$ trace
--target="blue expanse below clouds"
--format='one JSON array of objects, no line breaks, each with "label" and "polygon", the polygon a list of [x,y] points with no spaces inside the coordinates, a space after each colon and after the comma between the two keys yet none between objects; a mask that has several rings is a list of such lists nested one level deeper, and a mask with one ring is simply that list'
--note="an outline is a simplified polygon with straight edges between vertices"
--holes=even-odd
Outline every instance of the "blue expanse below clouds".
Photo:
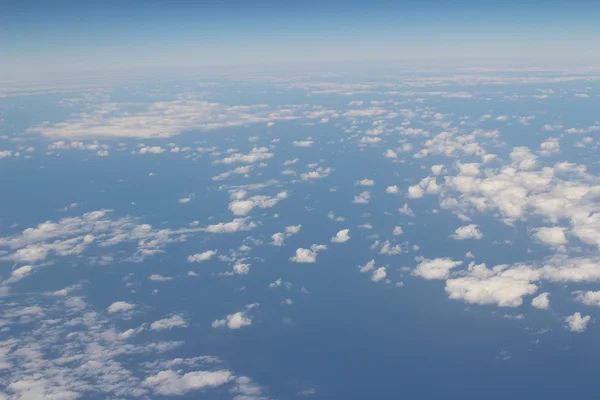
[{"label": "blue expanse below clouds", "polygon": [[387,74],[251,74],[210,79],[137,79],[124,83],[61,84],[0,90],[0,399],[346,399],[477,399],[590,397],[597,387],[593,367],[600,349],[596,324],[600,302],[600,165],[599,69],[587,68],[403,70]]}]

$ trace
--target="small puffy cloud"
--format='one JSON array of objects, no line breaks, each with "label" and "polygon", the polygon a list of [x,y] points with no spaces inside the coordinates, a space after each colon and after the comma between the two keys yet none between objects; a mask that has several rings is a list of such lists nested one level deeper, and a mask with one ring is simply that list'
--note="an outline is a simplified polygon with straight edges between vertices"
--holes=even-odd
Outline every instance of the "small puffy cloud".
[{"label": "small puffy cloud", "polygon": [[576,299],[586,305],[591,306],[600,307],[600,291],[587,291],[585,292],[581,291],[577,291],[573,293],[576,294]]},{"label": "small puffy cloud", "polygon": [[358,185],[365,186],[373,186],[375,185],[375,181],[370,179],[365,178],[357,182]]},{"label": "small puffy cloud", "polygon": [[248,154],[236,153],[229,155],[216,163],[228,164],[241,163],[248,164],[253,163],[271,158],[275,155],[269,152],[269,149],[265,147],[255,147]]},{"label": "small puffy cloud", "polygon": [[310,137],[305,140],[299,141],[294,141],[292,142],[295,147],[312,147],[313,143],[313,142]]},{"label": "small puffy cloud", "polygon": [[559,138],[549,138],[548,140],[540,144],[540,149],[539,154],[543,156],[551,156],[559,153],[560,151],[560,147]]},{"label": "small puffy cloud", "polygon": [[343,243],[349,240],[350,238],[349,234],[350,230],[351,229],[345,229],[338,231],[336,235],[331,239],[331,242],[336,243]]},{"label": "small puffy cloud", "polygon": [[448,278],[451,269],[463,264],[463,261],[455,261],[449,258],[438,258],[434,259],[426,259],[420,262],[412,273],[415,276],[419,276],[423,278],[428,280],[439,279],[444,279]]},{"label": "small puffy cloud", "polygon": [[302,225],[297,225],[293,226],[287,226],[285,232],[289,234],[295,234],[299,232],[300,230]]},{"label": "small puffy cloud", "polygon": [[150,329],[156,331],[175,328],[182,327],[188,327],[187,323],[182,315],[173,315],[173,316],[156,321],[151,324]]},{"label": "small puffy cloud", "polygon": [[210,260],[213,256],[217,254],[217,250],[207,250],[207,251],[200,253],[198,253],[188,256],[187,261],[190,262],[194,262],[198,263]]},{"label": "small puffy cloud", "polygon": [[371,197],[370,192],[366,191],[362,192],[359,195],[355,196],[352,202],[352,203],[359,204],[368,204],[370,200]]},{"label": "small puffy cloud", "polygon": [[244,200],[235,200],[229,203],[229,209],[234,215],[239,216],[244,216],[251,212],[254,208],[258,207],[263,209],[272,207],[276,205],[279,201],[287,198],[289,194],[285,191],[278,193],[275,197],[263,196],[254,196]]},{"label": "small puffy cloud", "polygon": [[584,332],[586,329],[588,324],[591,320],[591,316],[583,316],[578,312],[573,313],[575,314],[565,317],[565,321],[570,331],[575,332]]},{"label": "small puffy cloud", "polygon": [[274,246],[280,247],[284,245],[285,235],[284,233],[278,232],[280,233],[276,233],[271,236],[272,240],[271,244]]},{"label": "small puffy cloud", "polygon": [[251,266],[248,264],[240,264],[242,263],[234,265],[233,270],[235,274],[242,275],[246,275],[249,273],[250,269]]},{"label": "small puffy cloud", "polygon": [[415,199],[423,197],[425,192],[424,192],[423,188],[419,185],[413,185],[408,188],[407,198]]},{"label": "small puffy cloud", "polygon": [[328,249],[326,245],[318,245],[314,244],[316,245],[312,245],[310,249],[302,248],[297,248],[295,256],[291,257],[290,260],[291,261],[299,263],[312,263],[316,262],[317,254],[319,251]]},{"label": "small puffy cloud", "polygon": [[113,303],[107,308],[108,313],[127,312],[132,310],[136,307],[134,306],[136,305],[122,301],[118,301]]},{"label": "small puffy cloud", "polygon": [[239,329],[245,326],[248,326],[252,324],[252,318],[248,317],[246,312],[238,312],[228,315],[225,319],[216,320],[212,322],[212,328],[226,327],[230,329]]},{"label": "small puffy cloud", "polygon": [[388,186],[386,189],[386,193],[393,194],[395,194],[399,192],[399,190],[398,186],[394,185],[392,186]]},{"label": "small puffy cloud", "polygon": [[397,156],[398,156],[396,152],[390,149],[389,149],[384,153],[384,157],[389,158],[397,158]]},{"label": "small puffy cloud", "polygon": [[150,388],[156,394],[162,396],[180,396],[192,391],[202,390],[208,388],[221,386],[229,382],[235,378],[230,371],[225,370],[213,371],[195,371],[180,375],[180,371],[167,370],[163,370],[154,375],[148,377],[142,382],[142,386]]},{"label": "small puffy cloud", "polygon": [[392,233],[394,234],[392,235],[401,235],[403,234],[403,230],[401,226],[395,226]]},{"label": "small puffy cloud", "polygon": [[519,169],[524,170],[528,170],[534,168],[537,164],[537,156],[531,153],[530,149],[527,147],[515,147],[511,153],[510,152],[510,157],[512,161]]},{"label": "small puffy cloud", "polygon": [[411,217],[415,217],[415,215],[412,209],[411,210],[406,202],[403,207],[399,208],[398,207],[398,212],[401,214]]},{"label": "small puffy cloud", "polygon": [[479,163],[458,163],[457,165],[459,169],[459,173],[460,175],[471,176],[479,176],[481,172],[480,171],[479,169],[480,165]]},{"label": "small puffy cloud", "polygon": [[546,293],[542,293],[534,298],[533,298],[532,302],[532,306],[538,309],[544,309],[544,310],[549,308],[549,302],[550,304],[549,297],[549,292],[544,292]]},{"label": "small puffy cloud", "polygon": [[565,228],[561,227],[544,227],[536,230],[535,237],[541,242],[550,246],[554,247],[566,244],[568,242],[564,232],[565,232]]},{"label": "small puffy cloud", "polygon": [[257,227],[258,225],[247,218],[237,218],[230,222],[213,224],[208,226],[204,228],[204,231],[212,233],[231,233],[241,231],[245,231],[253,229]]},{"label": "small puffy cloud", "polygon": [[360,272],[367,272],[373,270],[375,266],[375,260],[373,259],[362,266],[360,266]]},{"label": "small puffy cloud", "polygon": [[474,239],[478,239],[476,240],[482,239],[483,235],[480,231],[478,225],[474,224],[463,226],[456,229],[455,233],[450,236],[457,240]]},{"label": "small puffy cloud", "polygon": [[446,167],[442,164],[438,165],[435,165],[431,166],[431,171],[433,175],[438,176],[445,172],[446,171]]},{"label": "small puffy cloud", "polygon": [[144,146],[139,149],[138,153],[141,154],[158,154],[162,153],[166,150],[165,149],[159,146]]},{"label": "small puffy cloud", "polygon": [[386,278],[387,275],[385,267],[381,267],[379,268],[378,268],[372,272],[371,280],[374,282],[378,282]]},{"label": "small puffy cloud", "polygon": [[302,173],[300,176],[301,179],[306,181],[310,180],[321,179],[328,177],[333,170],[331,167],[325,168],[319,167],[314,170],[306,173]]},{"label": "small puffy cloud", "polygon": [[276,233],[271,236],[272,240],[271,245],[277,246],[280,247],[284,245],[284,243],[285,239],[299,232],[301,228],[301,225],[297,225],[295,226],[287,226],[284,233],[278,232],[280,233]]}]

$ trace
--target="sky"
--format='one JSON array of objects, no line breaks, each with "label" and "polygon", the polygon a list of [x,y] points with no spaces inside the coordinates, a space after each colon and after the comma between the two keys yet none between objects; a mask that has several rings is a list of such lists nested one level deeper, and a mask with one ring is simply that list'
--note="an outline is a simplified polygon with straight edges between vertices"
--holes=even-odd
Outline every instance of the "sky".
[{"label": "sky", "polygon": [[152,1],[141,3],[134,1],[6,1],[0,21],[0,46],[2,50],[2,81],[43,80],[44,76],[72,77],[74,73],[156,68],[209,67],[218,71],[221,66],[311,63],[375,60],[382,61],[489,64],[498,63],[534,64],[546,61],[564,64],[597,61],[600,28],[595,23],[600,6],[594,1],[402,1],[232,1]]},{"label": "sky", "polygon": [[0,17],[1,72],[0,109],[0,400],[197,400],[283,400],[446,399],[475,400],[592,398],[597,394],[598,324],[600,311],[600,61],[588,56],[598,42],[594,3],[489,2],[214,2],[53,2],[10,2]]}]

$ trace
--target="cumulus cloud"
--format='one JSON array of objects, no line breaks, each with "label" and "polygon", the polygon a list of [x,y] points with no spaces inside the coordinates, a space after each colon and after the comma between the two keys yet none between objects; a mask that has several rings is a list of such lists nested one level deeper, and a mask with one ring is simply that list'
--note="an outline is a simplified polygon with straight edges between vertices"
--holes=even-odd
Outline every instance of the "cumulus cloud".
[{"label": "cumulus cloud", "polygon": [[352,203],[359,204],[368,204],[370,200],[371,197],[370,192],[366,191],[362,192],[359,195],[355,196],[352,202]]},{"label": "cumulus cloud", "polygon": [[600,307],[600,291],[575,291],[574,294],[576,294],[576,299],[586,305],[591,306]]},{"label": "cumulus cloud", "polygon": [[190,262],[194,262],[198,263],[210,260],[213,256],[217,254],[217,250],[208,250],[201,253],[198,253],[188,256],[187,261]]},{"label": "cumulus cloud", "polygon": [[335,236],[331,238],[331,242],[336,243],[344,243],[350,239],[349,233],[351,229],[345,229],[338,231]]},{"label": "cumulus cloud", "polygon": [[565,228],[561,227],[545,227],[536,229],[535,237],[541,242],[550,246],[558,246],[566,244],[568,242],[564,232],[565,232]]},{"label": "cumulus cloud", "polygon": [[292,142],[295,147],[312,147],[313,143],[314,143],[311,138],[307,138],[306,140],[298,141],[294,141]]},{"label": "cumulus cloud", "polygon": [[392,233],[394,235],[402,235],[404,233],[402,227],[400,226],[395,226]]},{"label": "cumulus cloud", "polygon": [[549,308],[549,303],[550,303],[549,299],[549,295],[551,295],[547,292],[540,294],[534,298],[532,300],[532,306],[539,309],[544,309],[544,310]]},{"label": "cumulus cloud", "polygon": [[573,332],[584,332],[586,329],[588,324],[591,320],[591,316],[587,315],[588,316],[582,316],[580,312],[576,312],[569,316],[565,317],[565,321],[569,330]]},{"label": "cumulus cloud", "polygon": [[280,232],[276,233],[271,236],[272,240],[271,244],[280,247],[284,245],[284,243],[285,239],[299,232],[301,228],[301,225],[297,225],[295,226],[287,226],[284,233]]},{"label": "cumulus cloud", "polygon": [[471,224],[469,225],[463,226],[456,229],[454,233],[450,236],[456,240],[475,239],[480,240],[483,236],[479,229],[479,226],[475,224]]},{"label": "cumulus cloud", "polygon": [[370,179],[365,178],[357,182],[357,185],[366,186],[373,186],[375,185],[375,181]]},{"label": "cumulus cloud", "polygon": [[323,245],[319,245],[313,244],[310,249],[302,248],[297,248],[295,256],[291,257],[290,260],[291,261],[299,263],[315,263],[316,261],[317,255],[319,251],[326,250],[327,246]]},{"label": "cumulus cloud", "polygon": [[455,261],[449,258],[438,258],[434,259],[423,259],[412,272],[413,276],[418,276],[428,280],[439,279],[444,279],[448,278],[450,271],[456,267],[464,263],[461,261]]},{"label": "cumulus cloud", "polygon": [[236,313],[228,315],[224,319],[216,320],[212,322],[212,328],[226,327],[230,329],[239,329],[243,327],[248,326],[252,324],[252,319],[248,316],[246,312],[236,312]]},{"label": "cumulus cloud", "polygon": [[333,170],[333,169],[329,167],[325,168],[319,167],[314,170],[306,173],[302,173],[300,176],[301,179],[305,181],[320,179],[322,179],[328,177]]},{"label": "cumulus cloud", "polygon": [[136,305],[122,301],[118,301],[113,303],[107,308],[108,313],[127,312],[132,310],[136,307],[134,306]]},{"label": "cumulus cloud", "polygon": [[221,386],[231,381],[234,377],[232,373],[228,370],[210,371],[195,371],[186,373],[182,375],[177,371],[169,370],[163,370],[154,375],[148,377],[142,382],[143,386],[150,388],[158,395],[167,396],[180,396],[192,391],[202,390],[206,388]]},{"label": "cumulus cloud", "polygon": [[277,194],[276,196],[272,197],[260,195],[254,196],[244,200],[235,200],[229,203],[229,209],[234,215],[239,216],[244,216],[251,212],[255,208],[259,208],[263,209],[273,207],[280,201],[285,199],[288,197],[288,193],[284,191]]},{"label": "cumulus cloud", "polygon": [[388,186],[386,189],[386,193],[393,194],[399,193],[399,189],[398,186],[394,185],[392,186]]},{"label": "cumulus cloud", "polygon": [[372,272],[371,280],[374,282],[378,282],[386,278],[387,275],[385,267],[381,267],[379,268],[378,268]]}]

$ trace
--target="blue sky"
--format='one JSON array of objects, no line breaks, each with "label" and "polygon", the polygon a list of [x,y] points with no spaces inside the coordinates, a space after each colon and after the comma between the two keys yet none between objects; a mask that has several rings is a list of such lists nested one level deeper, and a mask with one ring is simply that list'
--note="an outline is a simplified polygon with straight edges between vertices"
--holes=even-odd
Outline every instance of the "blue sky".
[{"label": "blue sky", "polygon": [[4,79],[32,78],[39,80],[45,74],[139,68],[313,62],[330,62],[344,60],[436,60],[440,62],[467,60],[481,63],[531,63],[548,61],[566,64],[597,59],[600,28],[594,22],[599,10],[597,1],[512,1],[502,2],[480,1],[334,1],[330,2],[304,1],[225,1],[184,1],[160,2],[111,1],[105,2],[63,1],[52,2],[36,1],[9,2],[0,19],[0,45],[3,49]]}]

